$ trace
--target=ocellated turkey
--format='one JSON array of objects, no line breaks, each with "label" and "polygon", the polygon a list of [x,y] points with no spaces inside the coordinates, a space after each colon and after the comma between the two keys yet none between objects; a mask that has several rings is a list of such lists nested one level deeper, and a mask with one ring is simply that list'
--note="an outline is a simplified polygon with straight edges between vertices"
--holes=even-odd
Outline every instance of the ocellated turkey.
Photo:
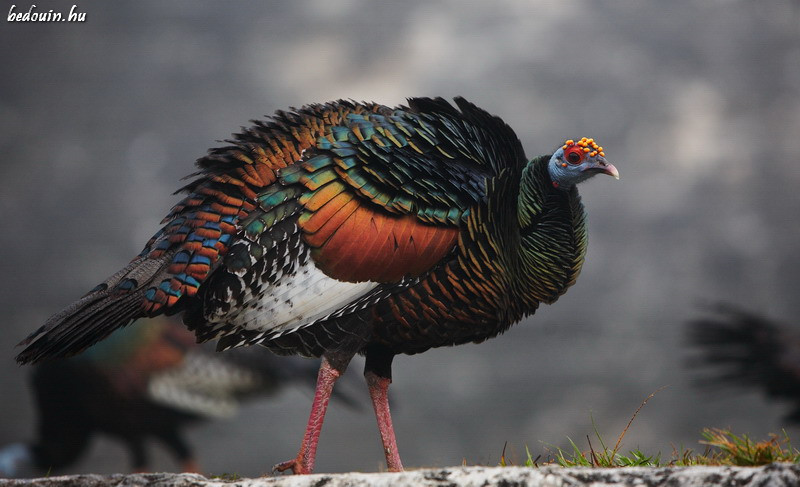
[{"label": "ocellated turkey", "polygon": [[[121,441],[130,453],[132,471],[148,470],[147,440],[159,440],[177,460],[181,471],[200,471],[191,444],[184,436],[183,430],[190,424],[200,421],[234,416],[241,401],[274,394],[289,384],[313,385],[318,361],[297,358],[290,360],[253,347],[218,353],[196,344],[193,335],[177,319],[168,319],[162,316],[151,320],[144,319],[120,331],[76,357],[48,361],[35,366],[30,381],[34,395],[37,425],[35,438],[32,442],[8,445],[0,450],[0,476],[29,476],[59,472],[81,460],[95,436],[104,435]],[[339,398],[353,404],[347,395],[337,394]]]},{"label": "ocellated turkey", "polygon": [[257,122],[199,160],[197,177],[181,190],[187,194],[164,219],[163,226],[128,265],[56,315],[24,341],[18,360],[24,364],[76,353],[137,318],[185,310],[184,322],[201,341],[216,339],[220,350],[258,343],[280,354],[322,356],[315,397],[304,439],[297,457],[274,468],[302,473],[312,472],[317,441],[333,386],[355,353],[366,355],[365,373],[390,471],[402,469],[386,397],[395,354],[416,354],[431,348],[487,340],[535,311],[540,303],[553,303],[574,283],[583,265],[587,242],[586,217],[575,185],[599,173],[618,177],[617,169],[605,159],[604,150],[591,138],[574,139],[558,144],[552,153],[528,160],[514,131],[500,119],[459,97],[455,106],[440,98],[411,98],[408,105],[392,108],[376,104],[343,101],[303,106]]}]

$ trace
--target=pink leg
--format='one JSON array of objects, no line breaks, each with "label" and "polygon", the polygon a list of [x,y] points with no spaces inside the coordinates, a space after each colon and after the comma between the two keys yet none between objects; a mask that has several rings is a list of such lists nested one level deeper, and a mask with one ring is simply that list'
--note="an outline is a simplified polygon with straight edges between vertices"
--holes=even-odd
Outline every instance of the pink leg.
[{"label": "pink leg", "polygon": [[331,365],[327,359],[323,356],[318,376],[316,388],[311,411],[301,448],[296,458],[273,466],[273,471],[284,471],[290,469],[296,474],[309,474],[313,472],[314,464],[319,436],[335,382],[344,371],[344,367],[337,368]]},{"label": "pink leg", "polygon": [[388,401],[388,389],[391,379],[379,376],[371,371],[366,371],[365,375],[376,416],[386,458],[388,470],[394,472],[402,471],[403,467],[401,461],[398,451]]}]

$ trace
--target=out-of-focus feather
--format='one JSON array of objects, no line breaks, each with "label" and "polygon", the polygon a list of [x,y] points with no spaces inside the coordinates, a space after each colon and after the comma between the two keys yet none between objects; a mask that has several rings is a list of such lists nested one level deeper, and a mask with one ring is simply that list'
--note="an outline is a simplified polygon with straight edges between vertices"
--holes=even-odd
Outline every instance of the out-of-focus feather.
[{"label": "out-of-focus feather", "polygon": [[729,386],[756,388],[769,397],[791,401],[794,407],[787,418],[794,422],[800,422],[800,330],[772,320],[764,316],[729,305],[719,305],[708,315],[690,322],[687,327],[688,341],[698,349],[699,354],[692,357],[691,366],[702,369],[703,373],[701,381],[705,385],[723,384]]}]

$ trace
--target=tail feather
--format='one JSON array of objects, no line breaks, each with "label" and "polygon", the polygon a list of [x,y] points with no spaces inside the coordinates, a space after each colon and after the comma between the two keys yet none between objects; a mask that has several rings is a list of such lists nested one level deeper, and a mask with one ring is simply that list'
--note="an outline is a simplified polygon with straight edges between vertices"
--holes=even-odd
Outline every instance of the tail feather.
[{"label": "tail feather", "polygon": [[716,383],[741,386],[752,385],[761,388],[768,396],[795,399],[800,395],[800,369],[797,358],[800,353],[800,341],[791,329],[760,315],[727,305],[721,305],[716,308],[716,314],[692,321],[687,328],[689,341],[700,348],[700,354],[694,357],[690,364],[716,370],[699,381],[704,387]]},{"label": "tail feather", "polygon": [[65,357],[77,354],[106,337],[114,331],[145,315],[142,305],[146,288],[162,274],[165,263],[169,262],[171,255],[166,255],[156,260],[145,257],[138,258],[81,298],[51,317],[47,322],[18,345],[26,347],[15,358],[21,364],[40,362],[49,358]]}]

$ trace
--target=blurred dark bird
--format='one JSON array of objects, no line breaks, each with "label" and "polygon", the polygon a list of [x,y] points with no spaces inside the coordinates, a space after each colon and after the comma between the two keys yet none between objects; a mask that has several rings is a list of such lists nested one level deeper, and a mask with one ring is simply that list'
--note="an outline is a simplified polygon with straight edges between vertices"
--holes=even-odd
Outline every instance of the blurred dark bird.
[{"label": "blurred dark bird", "polygon": [[[188,424],[201,420],[234,416],[241,400],[252,396],[274,394],[286,384],[300,382],[313,386],[318,365],[316,361],[278,357],[265,350],[239,349],[219,354],[194,343],[194,335],[177,321],[161,317],[151,320],[144,320],[113,335],[107,340],[94,346],[78,357],[49,361],[36,366],[33,371],[32,382],[38,414],[37,439],[29,444],[14,444],[0,450],[0,476],[26,476],[58,471],[77,462],[87,450],[94,435],[103,434],[121,440],[130,452],[132,470],[143,471],[148,468],[145,441],[152,438],[163,443],[180,463],[181,471],[198,472],[199,468],[190,445],[181,432]],[[338,398],[350,400],[339,393]]]},{"label": "blurred dark bird", "polygon": [[769,397],[793,402],[793,408],[785,419],[800,424],[800,330],[794,330],[760,315],[730,306],[717,306],[715,314],[690,322],[687,327],[689,343],[699,348],[700,356],[693,357],[692,364],[706,368],[712,373],[701,380],[704,385],[717,383],[741,387],[749,387],[758,389]]},{"label": "blurred dark bird", "polygon": [[434,347],[482,341],[495,336],[537,309],[540,303],[552,303],[574,283],[583,264],[587,243],[585,214],[575,185],[596,174],[619,175],[593,139],[569,140],[556,147],[555,153],[528,160],[514,131],[501,120],[459,97],[455,108],[443,99],[415,98],[399,108],[343,101],[302,107],[258,122],[199,160],[197,178],[182,189],[189,195],[174,207],[140,255],[120,271],[56,315],[21,344],[26,347],[17,358],[23,364],[76,353],[136,318],[185,310],[184,322],[202,340],[217,339],[219,350],[259,343],[278,353],[322,356],[315,397],[304,440],[297,457],[274,468],[302,473],[312,472],[318,438],[333,385],[356,352],[366,355],[365,375],[374,407],[389,470],[401,470],[387,399],[393,355],[418,353]]}]

